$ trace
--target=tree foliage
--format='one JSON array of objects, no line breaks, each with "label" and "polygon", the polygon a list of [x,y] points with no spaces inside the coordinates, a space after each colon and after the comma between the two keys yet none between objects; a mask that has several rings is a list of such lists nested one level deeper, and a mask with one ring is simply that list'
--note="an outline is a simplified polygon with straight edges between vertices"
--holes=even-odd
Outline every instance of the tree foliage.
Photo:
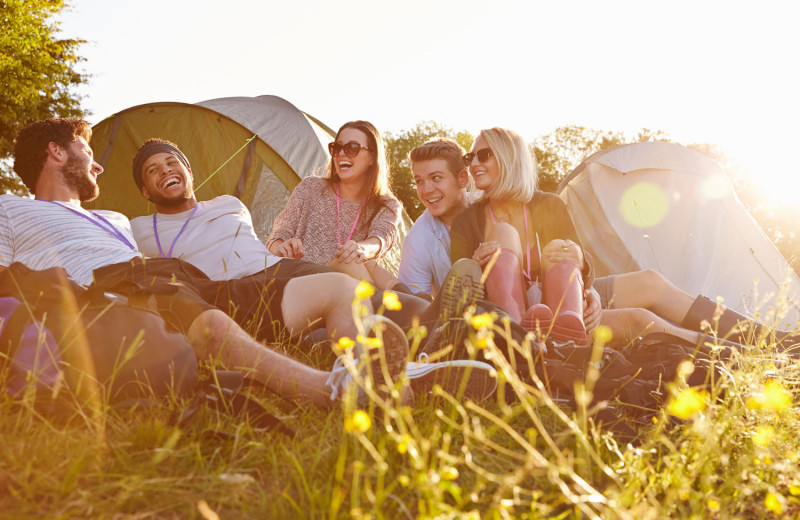
[{"label": "tree foliage", "polygon": [[25,189],[11,170],[11,159],[14,137],[20,128],[36,120],[52,117],[82,117],[86,113],[80,106],[80,98],[73,89],[87,80],[89,76],[76,72],[76,67],[83,59],[76,53],[84,41],[77,39],[58,39],[59,22],[51,20],[66,7],[64,0],[0,0],[0,107],[0,190],[25,193]]},{"label": "tree foliage", "polygon": [[414,220],[424,211],[424,207],[417,197],[408,155],[412,149],[434,138],[447,137],[455,140],[464,147],[468,149],[474,139],[472,135],[465,131],[456,132],[438,123],[431,121],[426,121],[418,124],[410,130],[399,132],[395,134],[388,132],[384,135],[386,144],[390,170],[390,182],[393,193],[403,204],[410,217]]},{"label": "tree foliage", "polygon": [[559,127],[551,133],[540,137],[534,141],[533,146],[539,169],[539,188],[544,191],[555,192],[559,182],[585,159],[596,152],[626,143],[649,141],[669,141],[665,133],[659,130],[642,129],[633,137],[628,136],[623,132],[617,132],[598,130],[576,125]]}]

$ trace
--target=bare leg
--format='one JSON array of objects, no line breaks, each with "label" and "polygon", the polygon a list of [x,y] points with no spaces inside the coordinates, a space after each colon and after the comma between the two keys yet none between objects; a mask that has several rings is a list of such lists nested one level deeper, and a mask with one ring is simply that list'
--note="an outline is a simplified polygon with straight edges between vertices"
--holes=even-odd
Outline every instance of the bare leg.
[{"label": "bare leg", "polygon": [[352,263],[343,263],[333,260],[326,265],[328,267],[336,271],[347,275],[356,280],[364,280],[374,284],[374,282],[371,275],[364,264]]},{"label": "bare leg", "polygon": [[330,407],[330,390],[325,386],[329,373],[312,368],[272,350],[252,338],[222,311],[214,309],[202,312],[192,323],[185,335],[200,357],[218,358],[229,368],[243,371],[264,384],[271,390],[284,397],[308,399],[317,406],[325,408]]},{"label": "bare leg", "polygon": [[612,291],[614,297],[608,309],[641,308],[648,309],[657,315],[675,323],[681,323],[695,300],[695,297],[683,291],[674,285],[661,274],[652,270],[643,270],[635,272],[618,275],[614,277]]},{"label": "bare leg", "polygon": [[[285,326],[294,336],[305,330],[325,325],[329,337],[334,338],[345,336],[356,338],[357,330],[353,320],[352,303],[357,280],[342,273],[324,273],[311,276],[293,278],[286,285],[281,306]],[[373,308],[367,299],[363,303],[371,314]]]},{"label": "bare leg", "polygon": [[628,308],[624,309],[603,310],[601,316],[601,324],[610,327],[612,332],[612,338],[606,346],[614,348],[625,346],[641,336],[656,332],[664,332],[677,336],[693,343],[699,342],[702,336],[697,332],[681,328],[661,318],[652,312],[641,308]]},{"label": "bare leg", "polygon": [[498,223],[488,229],[485,238],[486,241],[495,241],[499,243],[501,248],[509,249],[515,253],[519,259],[521,266],[523,260],[522,255],[523,253],[519,234],[516,229],[512,225],[505,223]]}]

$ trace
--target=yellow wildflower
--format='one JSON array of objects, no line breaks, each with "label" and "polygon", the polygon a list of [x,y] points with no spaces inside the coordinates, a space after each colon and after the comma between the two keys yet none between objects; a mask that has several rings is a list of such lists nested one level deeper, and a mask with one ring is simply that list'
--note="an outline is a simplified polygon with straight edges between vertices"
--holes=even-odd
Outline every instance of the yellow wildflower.
[{"label": "yellow wildflower", "polygon": [[790,484],[789,487],[789,491],[792,496],[796,496],[800,495],[800,486],[794,484]]},{"label": "yellow wildflower", "polygon": [[346,350],[351,348],[355,346],[355,343],[351,338],[344,336],[338,340],[337,344],[338,348],[342,350]]},{"label": "yellow wildflower", "polygon": [[671,402],[668,407],[668,412],[673,415],[681,419],[686,420],[690,418],[699,412],[703,411],[707,406],[706,401],[708,397],[708,393],[703,391],[698,391],[693,388],[689,388],[680,392]]},{"label": "yellow wildflower", "polygon": [[401,486],[406,487],[410,486],[410,478],[406,475],[401,475],[397,477],[397,479]]},{"label": "yellow wildflower", "polygon": [[454,480],[458,478],[459,474],[457,468],[448,465],[443,467],[440,474],[442,480]]},{"label": "yellow wildflower", "polygon": [[713,512],[718,512],[720,508],[721,505],[719,501],[712,499],[708,499],[707,504],[708,509]]},{"label": "yellow wildflower", "polygon": [[408,448],[408,444],[411,440],[411,437],[409,435],[405,435],[398,444],[397,449],[400,454],[404,454],[407,452]]},{"label": "yellow wildflower", "polygon": [[594,338],[594,342],[604,346],[606,344],[612,339],[613,335],[611,328],[605,325],[600,325],[595,329],[593,334]]},{"label": "yellow wildflower", "polygon": [[768,510],[776,514],[782,514],[783,510],[782,496],[771,492],[768,492],[765,499],[765,505]]},{"label": "yellow wildflower", "polygon": [[369,415],[362,410],[356,410],[353,414],[345,419],[344,427],[346,432],[351,433],[363,433],[369,430],[371,426],[371,419]]},{"label": "yellow wildflower", "polygon": [[483,313],[472,317],[472,326],[477,330],[484,329],[490,327],[494,322],[493,316],[489,313]]},{"label": "yellow wildflower", "polygon": [[383,295],[383,304],[386,309],[394,311],[401,310],[402,306],[396,293],[391,291],[385,291]]},{"label": "yellow wildflower", "polygon": [[769,380],[765,384],[763,393],[753,395],[748,401],[747,405],[749,409],[775,411],[782,411],[788,408],[792,405],[792,396],[783,386],[780,382],[773,380]]},{"label": "yellow wildflower", "polygon": [[754,444],[758,446],[764,447],[768,445],[773,440],[775,436],[774,429],[770,426],[759,426],[756,431],[752,438]]},{"label": "yellow wildflower", "polygon": [[365,346],[367,350],[378,349],[382,346],[382,340],[376,337],[368,337],[358,333],[357,337],[357,341],[361,344]]},{"label": "yellow wildflower", "polygon": [[356,298],[362,300],[370,298],[375,292],[374,287],[368,282],[361,280],[357,285],[355,289],[355,294]]},{"label": "yellow wildflower", "polygon": [[484,332],[488,331],[483,331],[477,335],[476,342],[476,346],[480,349],[484,349],[488,346],[489,340],[494,337],[493,333],[489,332],[488,334]]}]

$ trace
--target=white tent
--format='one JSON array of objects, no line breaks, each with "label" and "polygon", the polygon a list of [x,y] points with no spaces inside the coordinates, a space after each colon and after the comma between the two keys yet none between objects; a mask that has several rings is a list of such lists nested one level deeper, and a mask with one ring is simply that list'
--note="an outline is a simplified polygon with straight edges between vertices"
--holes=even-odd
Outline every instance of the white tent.
[{"label": "white tent", "polygon": [[682,289],[692,294],[703,294],[712,298],[721,297],[726,305],[741,312],[767,319],[785,314],[782,324],[793,327],[800,318],[800,280],[738,199],[727,176],[713,160],[698,152],[676,144],[656,142],[648,142],[620,146],[599,152],[586,159],[560,183],[558,193],[571,209],[580,238],[594,258],[598,276],[648,269],[656,270]]}]

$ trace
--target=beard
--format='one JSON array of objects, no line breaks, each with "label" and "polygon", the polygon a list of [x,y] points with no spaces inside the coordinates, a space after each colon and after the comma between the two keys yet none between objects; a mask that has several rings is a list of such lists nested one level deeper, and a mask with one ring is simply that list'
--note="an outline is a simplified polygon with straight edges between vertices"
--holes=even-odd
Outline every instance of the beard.
[{"label": "beard", "polygon": [[99,193],[99,188],[93,180],[91,172],[91,161],[87,162],[81,160],[79,156],[69,151],[67,161],[62,168],[62,176],[67,187],[75,191],[82,202],[91,201],[98,197]]},{"label": "beard", "polygon": [[180,207],[188,201],[194,199],[194,192],[192,179],[190,175],[184,176],[184,189],[182,193],[178,195],[174,195],[169,197],[164,195],[156,188],[152,190],[148,190],[147,194],[150,202],[154,204],[159,208],[173,208]]}]

